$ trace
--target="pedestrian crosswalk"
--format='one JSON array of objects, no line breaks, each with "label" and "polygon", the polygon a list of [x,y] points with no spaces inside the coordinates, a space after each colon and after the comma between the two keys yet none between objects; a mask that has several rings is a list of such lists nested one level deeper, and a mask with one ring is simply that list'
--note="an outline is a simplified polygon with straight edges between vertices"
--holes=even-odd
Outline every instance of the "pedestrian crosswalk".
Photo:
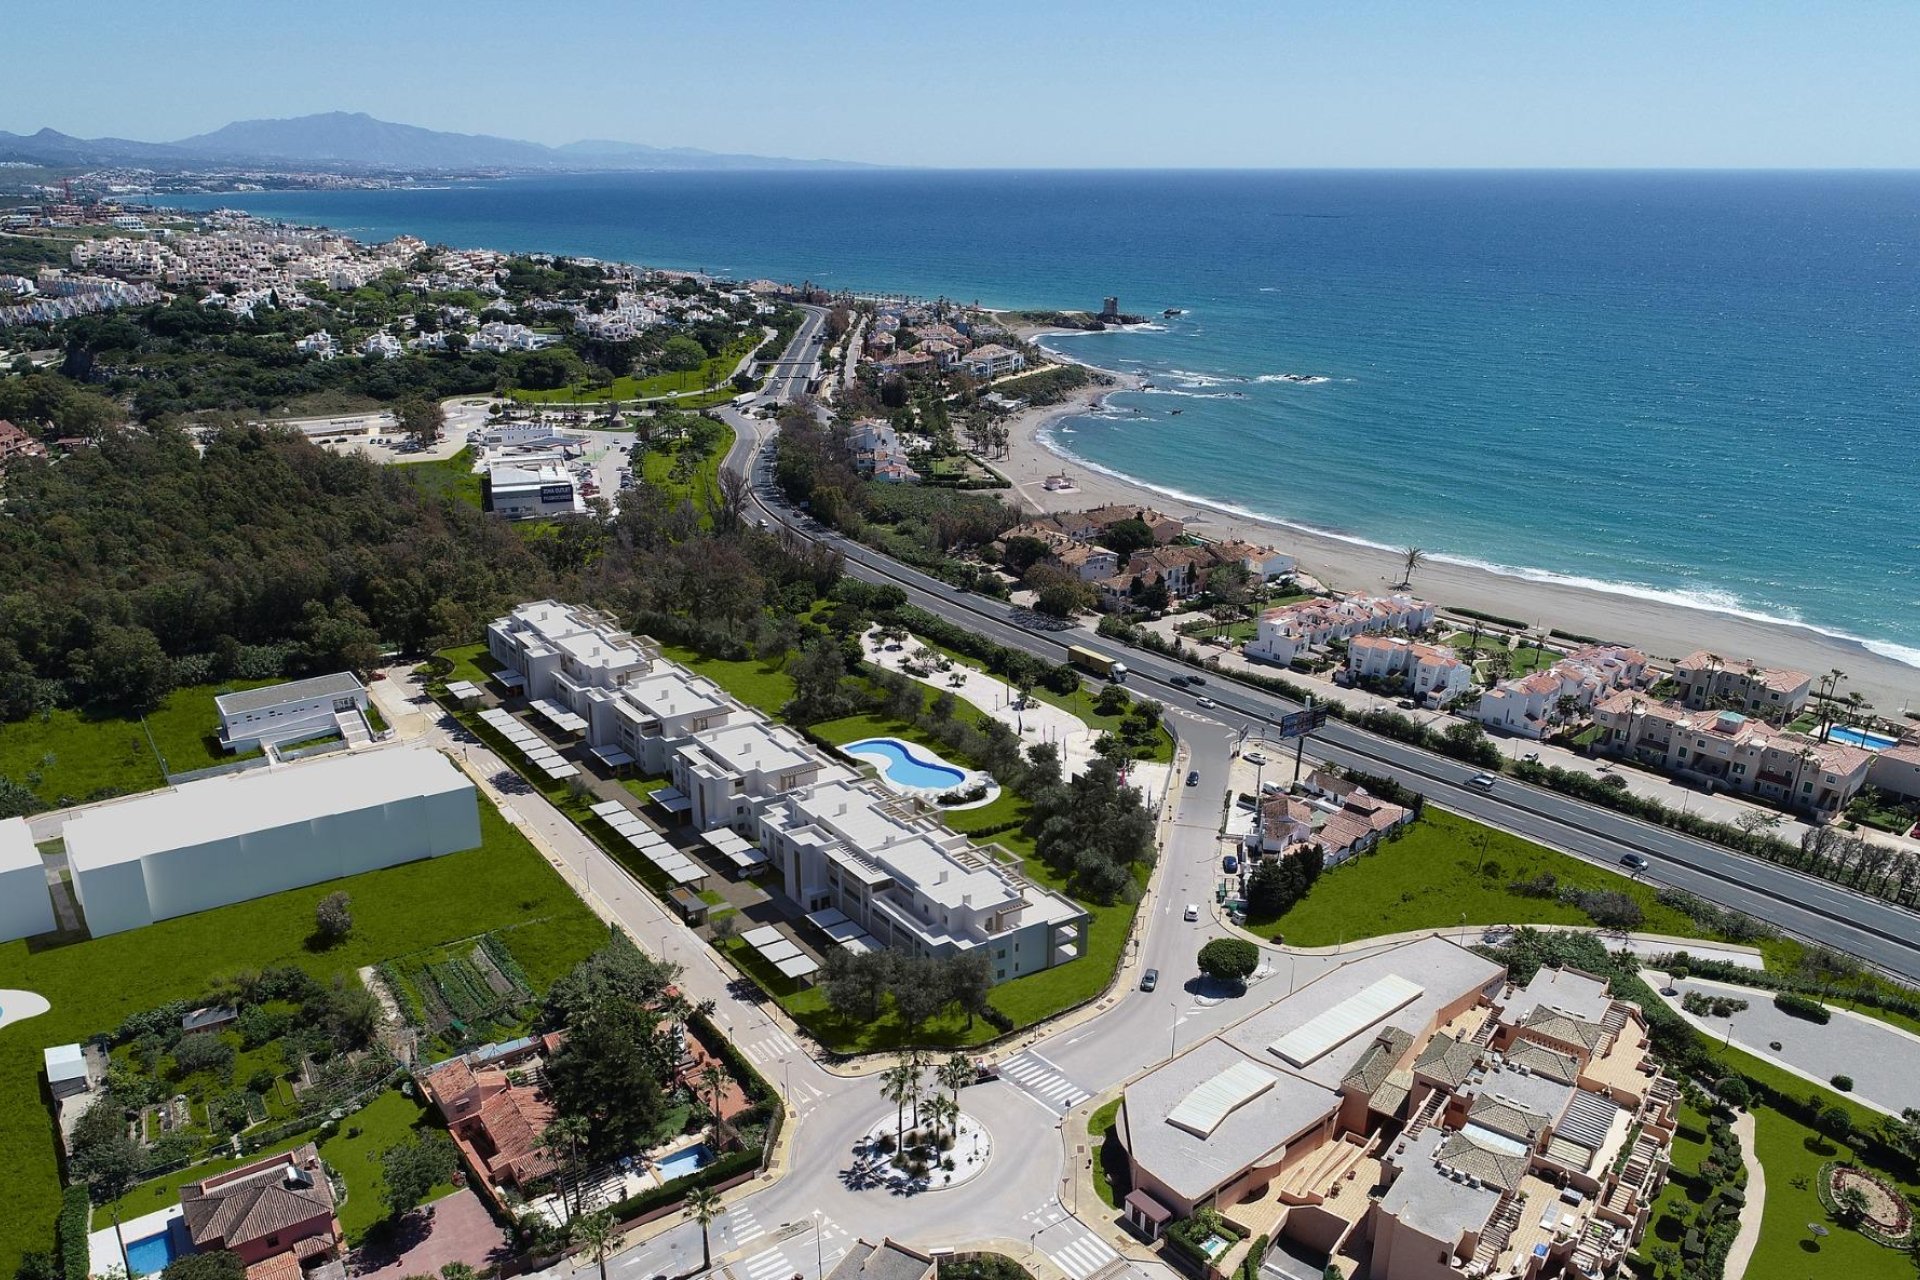
[{"label": "pedestrian crosswalk", "polygon": [[1029,1050],[1013,1056],[1000,1064],[999,1074],[1062,1115],[1090,1095],[1067,1078],[1058,1067],[1034,1051]]},{"label": "pedestrian crosswalk", "polygon": [[724,1235],[734,1248],[741,1248],[765,1235],[767,1230],[757,1219],[748,1204],[741,1204],[728,1210],[722,1226]]},{"label": "pedestrian crosswalk", "polygon": [[1083,1232],[1061,1242],[1049,1242],[1043,1251],[1071,1280],[1083,1280],[1099,1271],[1119,1256],[1115,1249],[1099,1237]]},{"label": "pedestrian crosswalk", "polygon": [[[817,1244],[812,1221],[806,1221],[804,1230],[793,1224],[797,1234],[779,1233],[784,1239],[782,1243],[762,1250],[743,1260],[730,1265],[727,1269],[736,1280],[790,1280],[797,1276],[809,1276],[830,1271],[845,1254],[851,1234],[830,1219],[820,1218]],[[766,1234],[762,1227],[758,1234]]]},{"label": "pedestrian crosswalk", "polygon": [[765,1065],[796,1051],[798,1047],[793,1039],[777,1028],[771,1028],[767,1035],[743,1047],[748,1057],[755,1065]]}]

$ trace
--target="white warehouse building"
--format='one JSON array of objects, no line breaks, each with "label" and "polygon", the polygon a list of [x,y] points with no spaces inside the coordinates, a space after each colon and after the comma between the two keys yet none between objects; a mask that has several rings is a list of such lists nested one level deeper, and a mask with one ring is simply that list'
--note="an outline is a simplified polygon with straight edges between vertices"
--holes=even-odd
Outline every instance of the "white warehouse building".
[{"label": "white warehouse building", "polygon": [[481,843],[475,787],[443,756],[426,748],[409,748],[330,756],[310,764],[206,779],[83,814],[66,823],[65,836],[74,887],[91,933],[96,937],[324,881],[476,847]]},{"label": "white warehouse building", "polygon": [[51,931],[55,926],[45,865],[35,845],[26,818],[17,817],[0,820],[0,943]]}]

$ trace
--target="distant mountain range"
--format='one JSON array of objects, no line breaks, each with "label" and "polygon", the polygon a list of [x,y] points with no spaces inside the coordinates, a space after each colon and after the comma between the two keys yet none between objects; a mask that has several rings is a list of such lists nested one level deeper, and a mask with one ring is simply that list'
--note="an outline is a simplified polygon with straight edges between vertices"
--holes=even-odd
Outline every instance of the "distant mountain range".
[{"label": "distant mountain range", "polygon": [[363,113],[332,112],[293,118],[242,121],[173,142],[145,142],[115,138],[79,139],[48,128],[27,136],[0,131],[0,161],[20,161],[52,166],[128,166],[172,170],[228,166],[297,165],[313,169],[401,171],[542,170],[615,170],[836,169],[873,167],[850,162],[715,153],[691,148],[663,148],[619,141],[587,140],[556,147],[500,137],[444,132],[379,120]]}]

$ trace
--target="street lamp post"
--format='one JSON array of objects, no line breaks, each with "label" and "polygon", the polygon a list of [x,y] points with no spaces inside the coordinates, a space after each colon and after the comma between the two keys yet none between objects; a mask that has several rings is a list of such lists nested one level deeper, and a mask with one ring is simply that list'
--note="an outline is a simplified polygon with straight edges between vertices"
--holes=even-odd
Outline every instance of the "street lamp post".
[{"label": "street lamp post", "polygon": [[1170,1027],[1170,1037],[1169,1060],[1173,1057],[1177,1049],[1178,1001],[1170,1002],[1170,1009],[1172,1016],[1172,1023]]},{"label": "street lamp post", "polygon": [[815,1223],[816,1247],[816,1280],[823,1280],[823,1247],[821,1237],[821,1211],[816,1208],[812,1212]]}]

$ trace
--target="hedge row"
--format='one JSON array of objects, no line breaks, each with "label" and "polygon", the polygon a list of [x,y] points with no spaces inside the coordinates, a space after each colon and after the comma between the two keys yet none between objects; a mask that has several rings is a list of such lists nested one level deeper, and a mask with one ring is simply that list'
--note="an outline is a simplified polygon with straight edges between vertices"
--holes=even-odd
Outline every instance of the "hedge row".
[{"label": "hedge row", "polygon": [[[1833,989],[1826,984],[1713,959],[1693,956],[1685,952],[1676,952],[1651,961],[1652,966],[1679,976],[1691,976],[1772,991],[1786,991],[1815,998],[1833,995]],[[1861,984],[1845,990],[1845,998],[1857,1005],[1920,1020],[1920,1002],[1882,986]],[[1683,965],[1684,974],[1675,968]]]},{"label": "hedge row", "polygon": [[62,1193],[62,1207],[57,1220],[56,1236],[63,1269],[66,1280],[88,1280],[90,1265],[88,1234],[90,1203],[87,1187],[78,1184],[65,1187]]},{"label": "hedge row", "polygon": [[1829,1023],[1831,1019],[1831,1012],[1826,1006],[1813,999],[1790,992],[1777,992],[1774,998],[1774,1005],[1784,1013],[1821,1025]]}]

